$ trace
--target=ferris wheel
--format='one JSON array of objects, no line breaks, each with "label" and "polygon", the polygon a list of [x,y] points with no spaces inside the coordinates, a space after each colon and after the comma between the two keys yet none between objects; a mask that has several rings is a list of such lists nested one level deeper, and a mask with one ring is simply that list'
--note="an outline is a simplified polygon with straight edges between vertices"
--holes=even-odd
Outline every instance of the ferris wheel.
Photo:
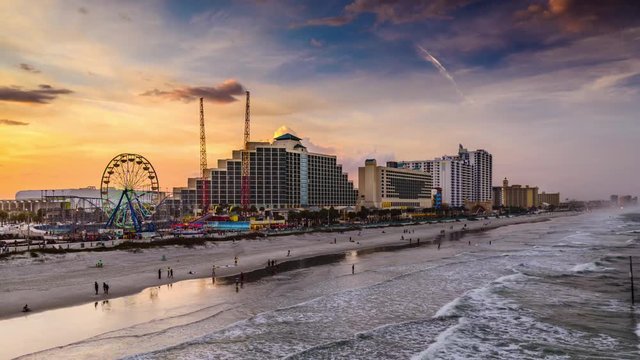
[{"label": "ferris wheel", "polygon": [[115,227],[125,230],[140,232],[146,229],[160,199],[159,186],[157,175],[151,163],[141,155],[129,153],[124,153],[116,156],[109,162],[103,173],[101,181],[101,197],[103,210],[109,217],[105,227]]}]

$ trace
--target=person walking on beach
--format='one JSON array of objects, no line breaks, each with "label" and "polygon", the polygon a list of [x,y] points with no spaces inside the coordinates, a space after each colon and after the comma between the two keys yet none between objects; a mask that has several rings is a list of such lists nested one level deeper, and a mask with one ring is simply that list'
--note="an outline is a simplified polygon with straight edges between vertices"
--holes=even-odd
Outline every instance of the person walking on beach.
[{"label": "person walking on beach", "polygon": [[288,250],[287,255],[287,257],[289,257],[291,252],[291,250]]},{"label": "person walking on beach", "polygon": [[213,265],[212,268],[212,277],[215,277],[215,265]]},{"label": "person walking on beach", "polygon": [[172,267],[170,270],[170,274],[172,279],[174,278],[174,273]]},{"label": "person walking on beach", "polygon": [[98,295],[99,287],[99,285],[96,280],[94,283],[95,293],[95,295]]},{"label": "person walking on beach", "polygon": [[352,275],[355,274],[355,264],[352,264]]},{"label": "person walking on beach", "polygon": [[236,255],[234,258],[234,263],[236,267],[238,263],[238,258]]},{"label": "person walking on beach", "polygon": [[158,269],[158,279],[161,279],[162,277],[162,269]]},{"label": "person walking on beach", "polygon": [[108,295],[109,287],[109,285],[105,282],[103,282],[103,293],[106,295]]}]

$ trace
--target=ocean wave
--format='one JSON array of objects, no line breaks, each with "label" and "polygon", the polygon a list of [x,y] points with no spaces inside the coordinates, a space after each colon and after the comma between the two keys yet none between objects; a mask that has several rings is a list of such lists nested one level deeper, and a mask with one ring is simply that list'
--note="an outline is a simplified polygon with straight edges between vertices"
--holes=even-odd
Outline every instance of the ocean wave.
[{"label": "ocean wave", "polygon": [[603,266],[602,262],[598,261],[591,261],[593,262],[589,262],[575,265],[576,266],[572,267],[570,271],[577,273],[600,272],[609,271],[614,269],[612,268],[611,268]]},{"label": "ocean wave", "polygon": [[[418,354],[411,357],[411,360],[426,360],[436,358],[438,353],[442,352],[442,351],[448,344],[449,340],[455,333],[460,328],[464,325],[466,320],[462,319],[459,319],[457,324],[450,327],[438,335],[433,343],[426,349]],[[468,359],[463,355],[459,356],[453,356],[452,359]]]},{"label": "ocean wave", "polygon": [[[619,340],[604,333],[587,332],[543,320],[546,316],[520,301],[533,302],[545,301],[545,297],[522,294],[522,284],[525,279],[530,285],[533,279],[524,274],[516,273],[501,277],[493,281],[487,286],[469,291],[440,308],[434,317],[441,318],[457,318],[458,322],[437,336],[435,341],[423,351],[413,357],[414,360],[440,359],[501,358],[536,359],[545,358],[600,358],[633,358],[638,355],[621,348]],[[611,303],[607,310],[612,311],[622,309],[618,303]],[[539,286],[534,286],[529,291],[538,291]],[[542,283],[533,282],[541,287]],[[637,330],[640,337],[640,325]]]},{"label": "ocean wave", "polygon": [[436,318],[445,318],[452,317],[456,315],[456,310],[460,305],[460,304],[462,297],[459,297],[448,303],[439,309],[433,317]]}]

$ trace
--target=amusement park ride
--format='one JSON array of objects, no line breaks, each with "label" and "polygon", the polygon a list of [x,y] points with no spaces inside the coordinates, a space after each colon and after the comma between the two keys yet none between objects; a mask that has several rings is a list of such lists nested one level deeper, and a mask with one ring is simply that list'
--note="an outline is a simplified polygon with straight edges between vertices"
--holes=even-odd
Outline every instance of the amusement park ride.
[{"label": "amusement park ride", "polygon": [[124,153],[116,156],[109,162],[102,175],[101,188],[101,194],[102,208],[108,217],[105,228],[117,228],[127,232],[155,231],[154,225],[150,220],[156,209],[162,200],[157,175],[151,163],[143,156],[131,153]]},{"label": "amusement park ride", "polygon": [[[134,232],[139,233],[149,231],[155,231],[155,226],[152,220],[153,215],[167,197],[160,191],[157,175],[152,165],[144,156],[131,153],[123,153],[114,157],[107,165],[102,175],[100,188],[102,211],[107,215],[108,219],[105,225],[105,229],[117,229],[130,233]],[[249,153],[250,131],[250,92],[246,91],[245,121],[242,156],[241,189],[241,205],[244,213],[247,213],[250,203],[250,176]],[[205,129],[203,98],[200,98],[200,175],[201,179],[207,179],[207,163]],[[201,217],[191,223],[200,223],[213,216],[209,202],[207,182],[204,181],[201,201],[202,205]]]}]

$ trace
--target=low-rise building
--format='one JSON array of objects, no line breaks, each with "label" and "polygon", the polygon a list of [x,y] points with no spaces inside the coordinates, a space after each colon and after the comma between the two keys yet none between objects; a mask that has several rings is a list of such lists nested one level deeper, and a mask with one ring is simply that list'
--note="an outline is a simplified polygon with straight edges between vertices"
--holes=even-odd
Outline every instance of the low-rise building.
[{"label": "low-rise building", "polygon": [[618,204],[620,207],[631,206],[637,206],[638,204],[638,199],[637,197],[633,197],[630,195],[625,195],[623,196],[619,196]]},{"label": "low-rise building", "polygon": [[[100,190],[90,186],[85,188],[73,189],[22,190],[17,192],[15,196],[15,200],[0,200],[0,210],[8,212],[19,212],[26,211],[35,213],[41,210],[49,211],[54,210],[58,210],[81,209],[86,212],[92,212],[102,208]],[[113,193],[119,195],[119,192],[114,190]]]}]

